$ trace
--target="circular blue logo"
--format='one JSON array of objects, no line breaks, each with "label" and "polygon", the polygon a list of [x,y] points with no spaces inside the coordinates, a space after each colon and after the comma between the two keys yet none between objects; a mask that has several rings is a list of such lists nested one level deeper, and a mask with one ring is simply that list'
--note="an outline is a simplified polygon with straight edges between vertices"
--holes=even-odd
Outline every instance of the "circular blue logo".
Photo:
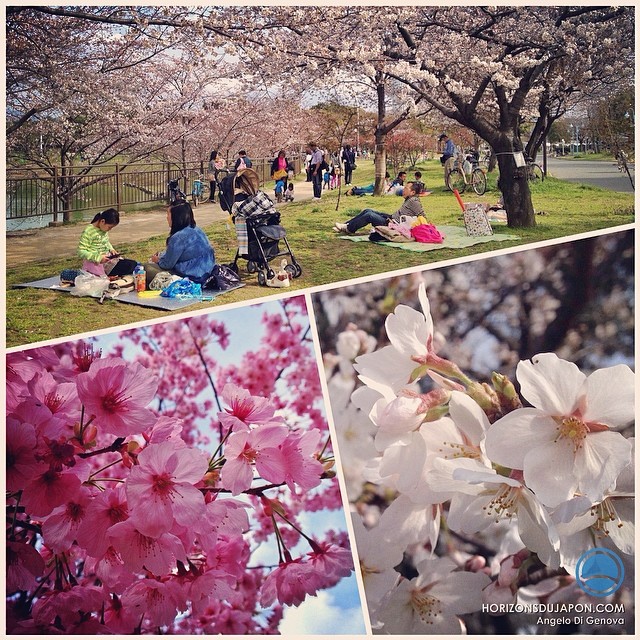
[{"label": "circular blue logo", "polygon": [[608,549],[596,547],[582,554],[577,562],[575,575],[577,583],[584,592],[594,597],[606,597],[616,592],[622,584],[624,577],[624,569],[621,558],[614,552]]}]

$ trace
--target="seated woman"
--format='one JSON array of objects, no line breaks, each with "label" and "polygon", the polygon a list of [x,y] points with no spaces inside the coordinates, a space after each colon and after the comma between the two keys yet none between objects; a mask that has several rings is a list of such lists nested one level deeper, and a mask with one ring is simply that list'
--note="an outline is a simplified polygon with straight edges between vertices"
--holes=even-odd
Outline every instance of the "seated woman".
[{"label": "seated woman", "polygon": [[371,209],[365,209],[353,218],[345,223],[335,222],[333,230],[339,233],[347,233],[352,234],[369,224],[373,226],[383,225],[386,226],[391,219],[399,221],[402,215],[415,216],[424,215],[424,211],[420,200],[417,194],[414,182],[409,182],[404,185],[403,192],[404,201],[401,207],[393,214],[382,213]]},{"label": "seated woman", "polygon": [[166,249],[153,255],[150,259],[151,264],[145,265],[147,286],[160,271],[167,271],[175,275],[188,278],[193,282],[203,284],[212,272],[215,262],[214,252],[205,233],[196,225],[192,209],[189,203],[185,201],[178,201],[167,209],[167,222],[170,228],[170,233],[166,242]]}]

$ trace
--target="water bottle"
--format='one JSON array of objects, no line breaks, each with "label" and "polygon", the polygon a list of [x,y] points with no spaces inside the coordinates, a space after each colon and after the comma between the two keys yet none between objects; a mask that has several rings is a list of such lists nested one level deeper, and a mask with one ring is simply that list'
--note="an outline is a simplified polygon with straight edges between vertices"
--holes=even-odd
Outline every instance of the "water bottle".
[{"label": "water bottle", "polygon": [[146,287],[146,273],[143,265],[138,263],[133,272],[135,287],[136,292],[141,292],[145,291]]}]

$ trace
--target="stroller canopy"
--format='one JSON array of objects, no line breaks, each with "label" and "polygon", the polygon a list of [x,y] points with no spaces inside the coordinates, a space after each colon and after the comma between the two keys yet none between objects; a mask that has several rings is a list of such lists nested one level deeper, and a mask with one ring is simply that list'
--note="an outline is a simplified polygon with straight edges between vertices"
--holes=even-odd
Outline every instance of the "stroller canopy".
[{"label": "stroller canopy", "polygon": [[253,169],[242,169],[237,172],[232,172],[222,179],[219,185],[221,196],[220,200],[221,208],[225,211],[230,212],[234,202],[243,200],[247,197],[255,196],[259,189],[260,183],[258,175]]}]

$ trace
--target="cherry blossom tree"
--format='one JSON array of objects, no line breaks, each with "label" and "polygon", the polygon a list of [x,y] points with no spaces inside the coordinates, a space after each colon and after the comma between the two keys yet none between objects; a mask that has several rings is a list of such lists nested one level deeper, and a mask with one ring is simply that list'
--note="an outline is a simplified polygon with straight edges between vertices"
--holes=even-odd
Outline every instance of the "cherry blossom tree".
[{"label": "cherry blossom tree", "polygon": [[221,313],[214,318],[205,315],[129,331],[112,338],[73,342],[8,355],[7,364],[7,561],[8,629],[10,633],[131,633],[242,634],[276,633],[288,607],[295,607],[352,574],[353,562],[346,533],[331,514],[342,509],[304,299],[296,298],[266,306],[253,331],[263,336],[231,359],[224,354],[235,334]]}]

